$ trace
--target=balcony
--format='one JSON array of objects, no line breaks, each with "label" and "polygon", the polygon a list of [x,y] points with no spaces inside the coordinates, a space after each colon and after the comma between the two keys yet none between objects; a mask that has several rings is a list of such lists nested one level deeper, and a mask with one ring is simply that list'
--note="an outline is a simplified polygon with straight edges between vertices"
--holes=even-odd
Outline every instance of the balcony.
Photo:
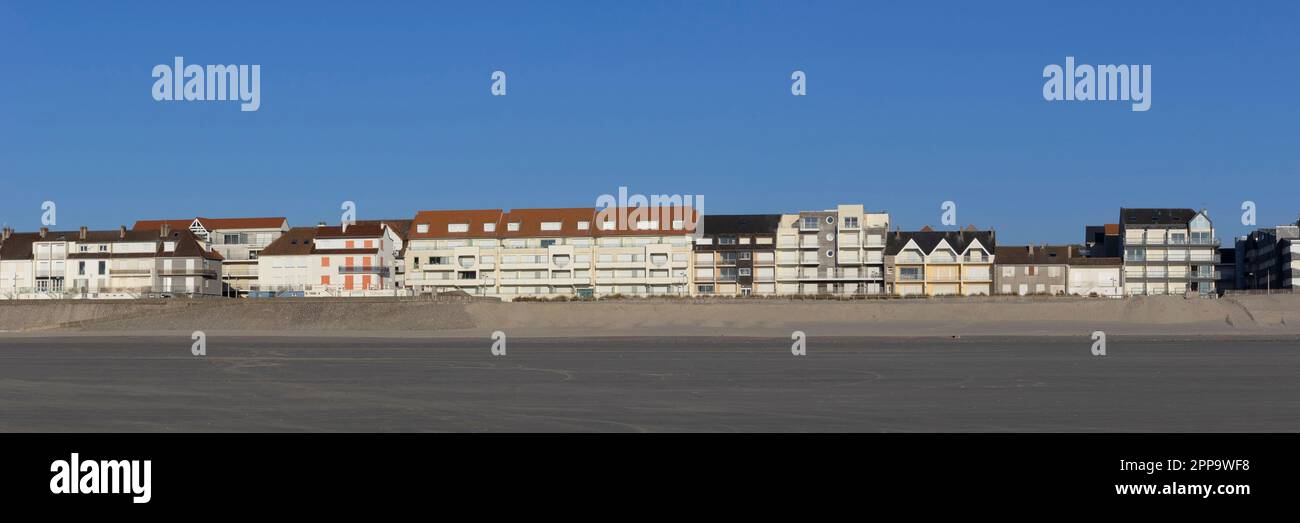
[{"label": "balcony", "polygon": [[199,276],[207,278],[213,278],[217,277],[218,271],[211,269],[195,268],[191,269],[187,268],[173,268],[160,270],[158,274],[161,277],[184,277]]},{"label": "balcony", "polygon": [[390,277],[390,268],[382,266],[340,266],[338,269],[338,273],[343,275],[354,274],[365,274],[378,275],[382,277]]}]

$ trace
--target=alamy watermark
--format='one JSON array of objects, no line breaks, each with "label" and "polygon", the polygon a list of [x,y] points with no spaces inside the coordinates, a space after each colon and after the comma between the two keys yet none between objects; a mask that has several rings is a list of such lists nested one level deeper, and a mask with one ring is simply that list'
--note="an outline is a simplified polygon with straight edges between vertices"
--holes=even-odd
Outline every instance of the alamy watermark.
[{"label": "alamy watermark", "polygon": [[185,65],[183,56],[176,56],[172,65],[164,64],[156,65],[152,71],[152,77],[157,79],[152,86],[152,98],[157,101],[241,101],[240,110],[246,112],[257,111],[260,107],[260,65]]},{"label": "alamy watermark", "polygon": [[702,238],[704,233],[703,220],[705,202],[703,195],[669,195],[655,194],[649,195],[629,194],[627,186],[619,186],[617,195],[603,194],[598,196],[596,202],[597,213],[596,226],[603,231],[657,230],[667,232],[688,234],[697,239]]},{"label": "alamy watermark", "polygon": [[1076,65],[1074,56],[1066,56],[1064,67],[1055,63],[1045,66],[1041,75],[1048,80],[1044,84],[1042,93],[1046,101],[1132,101],[1131,111],[1146,112],[1152,104],[1152,72],[1151,65],[1101,65],[1095,66],[1084,64]]}]

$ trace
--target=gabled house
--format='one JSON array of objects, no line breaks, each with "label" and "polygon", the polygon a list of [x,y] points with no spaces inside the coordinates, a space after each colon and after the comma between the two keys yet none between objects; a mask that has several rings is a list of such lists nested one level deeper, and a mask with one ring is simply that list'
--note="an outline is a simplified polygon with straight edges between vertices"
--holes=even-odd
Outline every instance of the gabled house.
[{"label": "gabled house", "polygon": [[987,295],[992,293],[993,277],[996,244],[994,230],[977,230],[972,226],[960,231],[935,231],[927,227],[920,231],[894,231],[887,234],[884,252],[886,285],[889,293],[898,296],[927,295]]}]

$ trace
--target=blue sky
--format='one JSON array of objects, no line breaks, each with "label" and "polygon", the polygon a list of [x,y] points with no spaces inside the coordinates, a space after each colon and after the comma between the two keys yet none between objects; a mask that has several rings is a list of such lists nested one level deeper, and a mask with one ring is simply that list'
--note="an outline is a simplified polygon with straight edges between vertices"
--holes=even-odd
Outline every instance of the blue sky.
[{"label": "blue sky", "polygon": [[[1242,234],[1240,202],[1256,201],[1260,226],[1296,221],[1300,139],[1300,9],[1295,2],[1185,2],[1142,5],[1131,2],[999,2],[993,7],[974,2],[610,2],[328,3],[20,2],[2,0],[0,18],[0,221],[24,231],[38,228],[43,200],[56,201],[60,228],[107,228],[144,218],[285,215],[297,226],[338,219],[342,200],[356,201],[360,218],[408,217],[419,209],[586,206],[622,185],[637,193],[703,194],[709,213],[792,212],[857,202],[889,213],[905,230],[938,224],[943,200],[957,202],[959,223],[997,228],[1000,243],[1081,241],[1084,224],[1114,222],[1121,206],[1207,207],[1223,235]],[[1069,55],[1086,64],[1152,64],[1153,107],[1143,114],[1120,102],[1045,102],[1042,69]],[[175,55],[197,64],[261,64],[261,110],[241,113],[236,102],[156,102],[150,95],[153,65],[170,63]],[[508,74],[508,96],[494,98],[488,91],[494,69]],[[808,95],[790,95],[790,73],[806,71]]]}]

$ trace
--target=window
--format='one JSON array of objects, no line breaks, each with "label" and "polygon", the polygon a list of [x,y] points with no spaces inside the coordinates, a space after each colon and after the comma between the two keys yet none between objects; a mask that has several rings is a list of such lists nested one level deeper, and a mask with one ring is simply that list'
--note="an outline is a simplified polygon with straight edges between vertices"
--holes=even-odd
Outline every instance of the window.
[{"label": "window", "polygon": [[328,275],[322,275],[320,279],[320,284],[326,286],[330,285],[330,276]]},{"label": "window", "polygon": [[427,224],[417,224],[417,233],[423,234],[428,233],[429,229],[429,225]]},{"label": "window", "polygon": [[735,264],[737,260],[738,252],[719,252],[720,259],[720,263],[725,264]]},{"label": "window", "polygon": [[461,233],[468,232],[469,225],[466,223],[448,223],[448,233]]},{"label": "window", "polygon": [[735,245],[737,242],[737,238],[734,236],[720,236],[718,239],[718,245]]},{"label": "window", "polygon": [[753,271],[749,268],[739,268],[738,271],[739,276],[751,276]]},{"label": "window", "polygon": [[737,280],[738,272],[737,268],[732,267],[730,268],[719,268],[719,280],[724,281],[733,281]]},{"label": "window", "polygon": [[855,229],[859,228],[859,221],[857,217],[844,217],[844,228],[849,229]]},{"label": "window", "polygon": [[1002,277],[1014,277],[1015,273],[1015,266],[1004,266],[1002,269]]},{"label": "window", "polygon": [[257,260],[259,255],[260,255],[260,250],[250,250],[248,254],[249,260]]},{"label": "window", "polygon": [[919,281],[923,279],[924,273],[921,267],[901,267],[899,270],[899,280],[915,281]]},{"label": "window", "polygon": [[545,239],[540,241],[540,245],[542,248],[546,248],[555,245],[556,241],[557,240],[551,239]]},{"label": "window", "polygon": [[238,244],[242,243],[240,240],[240,235],[235,233],[230,234],[223,234],[223,244]]},{"label": "window", "polygon": [[589,230],[590,225],[590,221],[578,221],[577,224],[577,228],[580,230]]},{"label": "window", "polygon": [[751,260],[753,254],[749,251],[740,251],[738,254],[738,260]]},{"label": "window", "polygon": [[108,245],[106,244],[102,244],[100,245],[99,246],[99,251],[102,252],[108,252]]},{"label": "window", "polygon": [[106,273],[106,261],[99,261],[98,264],[98,274],[101,275],[105,275]]},{"label": "window", "polygon": [[561,230],[562,222],[541,222],[541,230],[546,231],[556,231]]},{"label": "window", "polygon": [[321,267],[329,267],[330,265],[330,260],[328,256],[325,256],[321,258]]},{"label": "window", "polygon": [[484,223],[483,226],[483,231],[486,232],[495,232],[496,230],[496,224],[494,223]]},{"label": "window", "polygon": [[373,244],[373,240],[365,240],[364,243],[364,248],[369,249],[374,247]]},{"label": "window", "polygon": [[512,232],[519,231],[520,229],[520,223],[518,222],[512,222],[507,224],[507,230]]},{"label": "window", "polygon": [[818,229],[817,219],[816,217],[803,217],[802,222],[801,229]]},{"label": "window", "polygon": [[347,249],[351,249],[355,248],[355,241],[353,240],[348,240],[344,243],[346,243],[346,247]]},{"label": "window", "polygon": [[711,294],[715,293],[714,286],[715,285],[710,284],[706,285],[697,285],[697,293],[702,294]]},{"label": "window", "polygon": [[78,271],[78,275],[84,276],[85,274],[85,262],[84,261],[80,262],[79,261]]}]

